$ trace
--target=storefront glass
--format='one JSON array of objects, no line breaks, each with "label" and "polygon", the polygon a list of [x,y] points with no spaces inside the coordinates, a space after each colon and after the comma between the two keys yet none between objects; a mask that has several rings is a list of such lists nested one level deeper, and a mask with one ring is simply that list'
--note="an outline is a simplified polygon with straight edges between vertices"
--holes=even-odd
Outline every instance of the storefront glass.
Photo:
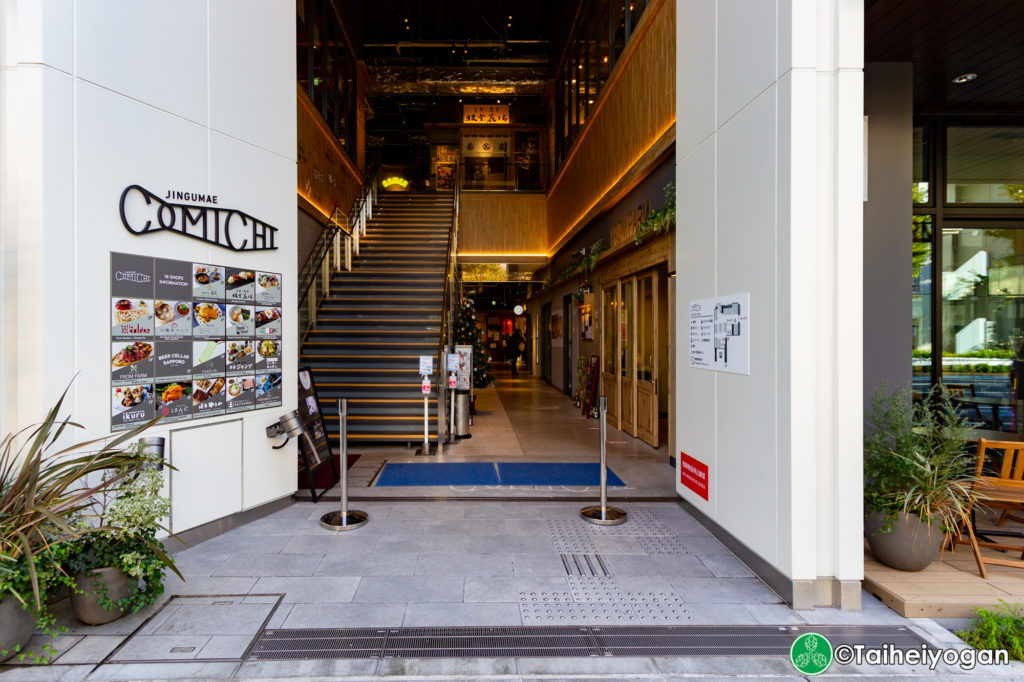
[{"label": "storefront glass", "polygon": [[930,184],[931,180],[930,165],[930,147],[928,135],[929,129],[922,126],[915,126],[913,133],[913,200],[915,204],[929,204],[931,199]]},{"label": "storefront glass", "polygon": [[919,215],[913,217],[912,321],[913,389],[918,397],[930,391],[932,370],[932,311],[933,299],[932,295],[933,277],[932,250],[932,216]]},{"label": "storefront glass", "polygon": [[621,297],[619,303],[620,312],[619,325],[621,340],[621,359],[620,370],[621,376],[629,378],[632,372],[633,358],[633,335],[632,331],[633,309],[633,282],[625,279],[621,284]]},{"label": "storefront glass", "polygon": [[555,168],[559,167],[566,157],[596,101],[602,87],[649,3],[644,0],[583,0],[561,65],[555,78],[556,87],[555,108]]},{"label": "storefront glass", "polygon": [[950,126],[947,130],[947,161],[946,204],[1024,204],[1024,127],[964,127]]},{"label": "storefront glass", "polygon": [[958,226],[944,229],[942,237],[942,381],[961,405],[966,416],[979,428],[1009,431],[1019,431],[1017,401],[1024,391],[1017,376],[1018,370],[1017,353],[1024,353],[1024,230],[961,222]]},{"label": "storefront glass", "polygon": [[602,359],[604,372],[608,374],[614,374],[616,370],[615,335],[616,325],[615,311],[616,303],[616,287],[612,286],[604,289],[603,302],[603,314],[601,319],[603,343]]}]

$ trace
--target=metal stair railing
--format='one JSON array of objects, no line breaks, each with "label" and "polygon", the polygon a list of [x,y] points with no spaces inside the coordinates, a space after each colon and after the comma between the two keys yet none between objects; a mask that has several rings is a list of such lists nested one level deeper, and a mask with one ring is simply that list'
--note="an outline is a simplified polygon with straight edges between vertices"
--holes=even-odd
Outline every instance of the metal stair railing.
[{"label": "metal stair railing", "polygon": [[458,251],[460,194],[458,182],[453,185],[452,202],[452,219],[449,231],[445,270],[445,284],[437,356],[437,434],[437,453],[442,454],[447,430],[454,425],[447,425],[447,400],[452,399],[449,395],[447,384],[446,356],[454,348],[453,344],[454,322],[456,313],[455,308],[459,298],[457,256]]},{"label": "metal stair railing", "polygon": [[335,206],[312,251],[299,273],[298,286],[299,295],[298,312],[299,350],[305,341],[310,329],[315,327],[317,311],[322,300],[329,295],[331,279],[334,273],[344,269],[351,272],[353,253],[358,256],[360,236],[365,235],[367,221],[372,219],[372,212],[377,196],[377,182],[379,175],[379,162],[374,162],[369,169],[359,194],[348,215]]}]

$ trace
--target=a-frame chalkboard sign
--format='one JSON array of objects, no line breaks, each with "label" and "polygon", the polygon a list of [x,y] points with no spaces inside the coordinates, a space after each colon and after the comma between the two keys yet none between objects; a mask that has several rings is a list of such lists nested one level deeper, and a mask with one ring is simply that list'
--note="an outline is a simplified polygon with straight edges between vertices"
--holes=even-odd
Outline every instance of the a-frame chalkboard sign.
[{"label": "a-frame chalkboard sign", "polygon": [[[300,475],[304,473],[314,502],[339,481],[339,473],[334,463],[321,407],[310,367],[301,367],[298,373],[298,413],[307,435],[300,438],[300,454],[298,463]],[[332,483],[322,491],[318,493],[314,482],[313,473],[327,463],[332,469]],[[339,465],[345,466],[346,462]]]}]

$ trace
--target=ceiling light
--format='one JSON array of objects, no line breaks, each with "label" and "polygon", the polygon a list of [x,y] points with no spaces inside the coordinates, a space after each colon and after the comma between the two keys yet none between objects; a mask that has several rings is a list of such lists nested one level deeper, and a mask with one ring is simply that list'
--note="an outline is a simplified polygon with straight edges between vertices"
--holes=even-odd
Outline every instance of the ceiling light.
[{"label": "ceiling light", "polygon": [[587,103],[592,105],[594,102],[594,100],[593,99],[589,99]]},{"label": "ceiling light", "polygon": [[978,74],[971,72],[959,75],[954,78],[952,82],[956,84],[961,84],[969,82],[975,80]]},{"label": "ceiling light", "polygon": [[608,56],[604,56],[602,60],[605,63],[607,63],[609,60]]}]

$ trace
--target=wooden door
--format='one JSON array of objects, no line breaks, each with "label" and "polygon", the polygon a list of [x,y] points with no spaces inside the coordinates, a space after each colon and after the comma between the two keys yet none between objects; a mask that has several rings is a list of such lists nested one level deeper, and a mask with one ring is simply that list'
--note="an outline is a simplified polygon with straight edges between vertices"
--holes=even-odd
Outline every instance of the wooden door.
[{"label": "wooden door", "polygon": [[617,307],[618,319],[619,371],[620,379],[620,424],[619,429],[636,437],[636,402],[635,387],[636,337],[635,313],[636,309],[636,278],[622,279],[619,288],[620,297]]},{"label": "wooden door", "polygon": [[659,446],[659,364],[660,350],[662,342],[659,321],[658,279],[656,270],[637,277],[637,345],[636,362],[637,406],[636,433],[638,437],[654,447]]},{"label": "wooden door", "polygon": [[619,404],[618,396],[619,378],[617,363],[618,349],[616,342],[617,336],[617,318],[616,313],[618,293],[617,282],[603,289],[601,307],[601,377],[599,394],[607,397],[608,406],[607,419],[611,426],[618,428],[619,424],[618,408]]}]

